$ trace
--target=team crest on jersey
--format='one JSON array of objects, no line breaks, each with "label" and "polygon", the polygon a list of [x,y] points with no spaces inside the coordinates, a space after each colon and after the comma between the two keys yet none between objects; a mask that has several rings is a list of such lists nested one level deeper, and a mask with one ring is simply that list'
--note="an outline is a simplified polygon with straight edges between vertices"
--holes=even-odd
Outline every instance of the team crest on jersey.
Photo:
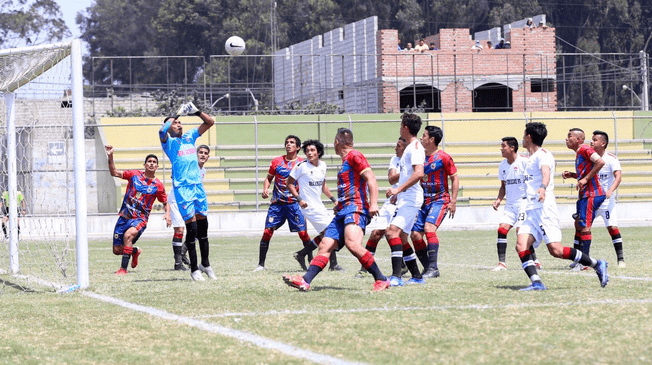
[{"label": "team crest on jersey", "polygon": [[434,161],[430,166],[432,170],[436,169],[436,164]]},{"label": "team crest on jersey", "polygon": [[268,219],[269,223],[273,223],[274,220],[273,217],[271,217]]},{"label": "team crest on jersey", "polygon": [[114,234],[114,239],[118,239],[119,238],[119,234],[115,233],[117,234]]},{"label": "team crest on jersey", "polygon": [[147,188],[147,193],[150,194],[151,194],[153,190],[151,186]]},{"label": "team crest on jersey", "polygon": [[424,175],[421,179],[423,182],[427,182],[428,180],[428,175]]}]

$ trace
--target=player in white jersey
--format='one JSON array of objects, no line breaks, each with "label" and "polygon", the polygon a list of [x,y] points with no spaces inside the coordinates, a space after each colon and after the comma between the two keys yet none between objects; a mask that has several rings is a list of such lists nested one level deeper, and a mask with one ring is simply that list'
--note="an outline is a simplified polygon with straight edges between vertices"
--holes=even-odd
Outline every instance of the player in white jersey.
[{"label": "player in white jersey", "polygon": [[622,269],[626,267],[623,254],[623,244],[622,237],[619,231],[616,207],[616,200],[613,194],[620,184],[622,177],[622,170],[618,158],[614,155],[605,151],[608,145],[609,139],[607,133],[597,130],[593,134],[591,146],[602,158],[605,163],[599,173],[599,180],[606,195],[606,199],[597,211],[597,215],[602,217],[606,227],[612,239],[612,242],[617,255],[618,267]]},{"label": "player in white jersey", "polygon": [[595,269],[602,287],[608,284],[607,262],[603,260],[596,260],[574,248],[562,246],[561,241],[561,230],[559,224],[557,208],[554,195],[554,185],[553,178],[555,167],[555,161],[552,153],[541,147],[547,135],[547,130],[545,124],[536,122],[526,124],[523,140],[523,147],[527,149],[530,154],[524,172],[526,195],[525,218],[518,232],[516,250],[521,260],[523,269],[531,281],[531,285],[521,290],[546,290],[538,273],[529,249],[533,244],[536,248],[541,240],[545,240],[548,249],[551,255],[558,258],[569,259]]},{"label": "player in white jersey", "polygon": [[[314,243],[294,253],[294,257],[299,263],[303,270],[307,270],[305,259],[307,255],[317,248],[323,236],[323,232],[333,220],[334,214],[325,207],[321,199],[322,192],[333,202],[337,201],[326,184],[326,174],[327,168],[326,163],[320,160],[324,153],[324,146],[319,140],[308,140],[303,143],[302,147],[307,159],[298,163],[291,171],[287,181],[288,191],[296,198],[304,218],[310,222],[319,235],[313,239]],[[345,270],[338,264],[335,250],[330,255],[329,264],[330,271],[341,271]],[[295,185],[295,180],[299,186],[298,193]]]},{"label": "player in white jersey", "polygon": [[[372,231],[368,240],[365,248],[374,255],[379,241],[385,236],[386,230],[396,210],[396,196],[391,197],[386,199],[377,216],[374,217],[376,229]],[[401,137],[399,137],[395,146],[395,155],[391,159],[388,168],[388,180],[392,188],[398,187],[400,168],[400,160],[406,147],[406,141]],[[361,268],[355,277],[362,278],[368,273],[362,266]]]},{"label": "player in white jersey", "polygon": [[396,211],[386,232],[390,247],[393,272],[389,282],[393,286],[401,286],[406,285],[401,278],[401,265],[404,259],[412,276],[408,283],[425,283],[419,270],[414,252],[404,257],[404,246],[411,251],[412,249],[408,242],[408,236],[416,219],[417,214],[423,202],[423,190],[419,182],[424,175],[425,151],[417,136],[421,127],[422,122],[419,116],[407,113],[402,115],[400,134],[407,144],[400,161],[399,187],[387,189],[386,197],[397,196]]},{"label": "player in white jersey", "polygon": [[[187,247],[182,242],[184,233],[185,223],[179,211],[174,192],[174,187],[172,187],[168,200],[170,207],[172,226],[174,230],[172,244],[175,263],[174,270],[186,271],[188,270],[184,265],[190,265],[190,262],[186,255]],[[200,145],[197,149],[197,155],[201,178],[202,182],[204,180],[206,173],[206,169],[204,165],[210,156],[210,148],[206,145]]]},{"label": "player in white jersey", "polygon": [[[498,173],[501,184],[497,198],[492,204],[493,209],[497,210],[504,199],[505,205],[501,217],[498,230],[497,245],[497,249],[499,260],[499,264],[491,271],[502,271],[507,269],[505,257],[506,256],[507,236],[512,227],[516,227],[517,233],[521,223],[524,219],[525,189],[523,174],[528,159],[518,154],[518,140],[514,137],[503,137],[501,143],[501,155],[505,158],[499,165]],[[536,258],[534,248],[530,248],[537,269],[541,269],[540,263]]]}]

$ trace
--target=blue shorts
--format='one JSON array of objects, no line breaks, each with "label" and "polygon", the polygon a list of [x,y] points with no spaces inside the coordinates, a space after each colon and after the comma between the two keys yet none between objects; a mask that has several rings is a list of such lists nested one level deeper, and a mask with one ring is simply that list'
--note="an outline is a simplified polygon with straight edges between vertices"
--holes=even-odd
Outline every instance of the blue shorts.
[{"label": "blue shorts", "polygon": [[578,199],[576,206],[576,211],[578,222],[580,227],[590,228],[596,216],[598,210],[601,205],[605,200],[606,196],[602,195],[603,196],[595,196],[583,198]]},{"label": "blue shorts", "polygon": [[369,216],[367,211],[360,212],[355,205],[349,205],[337,213],[332,221],[326,229],[324,233],[324,237],[328,237],[337,241],[338,245],[337,251],[338,251],[345,246],[344,231],[345,226],[349,224],[354,224],[360,226],[364,234],[366,227],[369,222]]},{"label": "blue shorts", "polygon": [[206,194],[204,190],[203,184],[197,184],[193,185],[187,185],[176,187],[174,189],[175,197],[179,211],[184,221],[191,219],[197,214],[199,214],[206,217],[208,212],[208,207]]},{"label": "blue shorts", "polygon": [[113,238],[113,246],[120,246],[124,245],[124,233],[130,228],[135,227],[138,231],[138,233],[132,242],[134,243],[138,240],[146,228],[147,220],[141,219],[127,219],[121,216],[120,216],[117,221],[115,226]]},{"label": "blue shorts", "polygon": [[265,228],[272,228],[275,230],[279,228],[287,221],[291,232],[305,231],[307,228],[305,220],[298,203],[286,204],[278,204],[274,203],[270,205],[266,219]]},{"label": "blue shorts", "polygon": [[420,232],[424,232],[425,227],[425,223],[430,223],[438,227],[440,226],[446,216],[447,210],[449,203],[447,202],[437,201],[423,206],[419,211],[415,222],[412,228],[412,231]]}]

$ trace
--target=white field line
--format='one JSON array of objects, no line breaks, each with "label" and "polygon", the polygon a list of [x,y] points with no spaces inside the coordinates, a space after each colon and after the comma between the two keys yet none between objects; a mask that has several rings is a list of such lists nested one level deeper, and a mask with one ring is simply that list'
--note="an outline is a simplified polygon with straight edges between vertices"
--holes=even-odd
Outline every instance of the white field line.
[{"label": "white field line", "polygon": [[412,307],[384,307],[364,308],[307,310],[290,310],[258,312],[236,312],[201,316],[198,318],[213,318],[236,317],[259,316],[298,315],[316,315],[334,313],[339,314],[369,312],[416,311],[414,310],[429,311],[468,310],[487,310],[498,309],[521,308],[535,308],[565,306],[608,305],[637,304],[652,304],[652,297],[645,299],[634,299],[612,300],[608,299],[593,301],[582,301],[555,303],[527,303],[496,305],[484,304],[476,304],[456,306],[434,306]]},{"label": "white field line", "polygon": [[287,355],[319,364],[329,364],[356,365],[361,363],[352,362],[302,349],[247,332],[233,329],[213,324],[200,320],[178,315],[151,307],[139,305],[108,296],[98,294],[88,291],[81,291],[82,294],[89,297],[136,311],[143,312],[152,316],[190,326],[209,332],[214,333],[233,338],[264,348],[278,351]]}]

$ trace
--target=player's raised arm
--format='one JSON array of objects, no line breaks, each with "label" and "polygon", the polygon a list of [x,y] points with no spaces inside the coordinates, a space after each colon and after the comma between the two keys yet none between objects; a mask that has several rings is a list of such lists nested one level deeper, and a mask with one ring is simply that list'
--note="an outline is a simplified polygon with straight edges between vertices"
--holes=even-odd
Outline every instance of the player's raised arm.
[{"label": "player's raised arm", "polygon": [[160,140],[162,143],[166,143],[168,139],[168,131],[171,127],[172,123],[176,117],[172,116],[165,119],[163,126],[160,128],[159,133]]},{"label": "player's raised arm", "polygon": [[109,172],[110,170],[111,175],[115,177],[122,178],[123,176],[123,171],[119,170],[116,169],[113,156],[114,150],[112,146],[110,145],[105,145],[105,150],[107,154],[108,158]]}]

